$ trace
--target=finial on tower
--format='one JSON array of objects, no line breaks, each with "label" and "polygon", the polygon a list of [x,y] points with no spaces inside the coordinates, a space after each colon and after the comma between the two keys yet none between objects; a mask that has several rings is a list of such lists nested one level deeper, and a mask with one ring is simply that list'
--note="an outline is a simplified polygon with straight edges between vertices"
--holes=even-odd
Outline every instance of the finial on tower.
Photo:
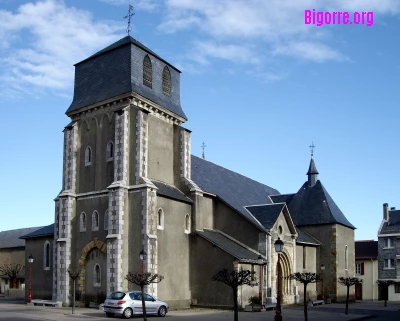
[{"label": "finial on tower", "polygon": [[134,11],[133,13],[134,7],[130,4],[130,0],[129,3],[129,7],[128,14],[123,18],[128,19],[128,25],[126,30],[127,30],[128,35],[130,35],[130,31],[132,30],[131,25],[131,17],[135,15]]},{"label": "finial on tower", "polygon": [[206,144],[205,146],[204,140],[201,146],[203,151],[202,154],[202,158],[205,159],[205,150]]},{"label": "finial on tower", "polygon": [[319,174],[316,168],[313,156],[315,146],[313,142],[312,143],[309,147],[311,152],[311,158],[309,168],[307,173],[308,177],[308,185],[311,187],[313,187],[316,183],[318,179],[318,174]]},{"label": "finial on tower", "polygon": [[313,142],[312,143],[309,147],[311,152],[311,156],[313,157],[314,149],[316,147]]}]

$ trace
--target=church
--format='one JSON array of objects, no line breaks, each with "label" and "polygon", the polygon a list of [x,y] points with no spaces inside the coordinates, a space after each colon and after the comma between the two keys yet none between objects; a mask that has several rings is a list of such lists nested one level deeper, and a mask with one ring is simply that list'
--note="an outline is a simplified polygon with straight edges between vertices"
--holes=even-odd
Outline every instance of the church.
[{"label": "church", "polygon": [[[33,266],[33,299],[48,298],[69,305],[72,293],[72,284],[67,269],[80,269],[82,273],[77,283],[76,293],[82,298],[134,288],[125,278],[128,273],[141,271],[142,263],[138,254],[143,250],[148,254],[143,264],[146,271],[163,275],[165,280],[147,287],[148,293],[168,302],[171,308],[185,308],[191,306],[208,306],[219,307],[232,306],[231,288],[221,283],[211,281],[212,276],[221,269],[248,269],[256,272],[256,279],[260,284],[263,303],[276,303],[278,269],[283,277],[281,290],[284,305],[302,301],[302,285],[287,277],[294,272],[321,272],[321,265],[325,266],[324,275],[324,290],[321,283],[308,285],[307,299],[314,300],[325,293],[325,299],[333,302],[345,300],[346,289],[336,282],[340,276],[354,276],[354,227],[346,218],[319,180],[315,160],[311,157],[306,180],[296,193],[282,195],[275,189],[191,154],[191,131],[183,127],[187,117],[180,103],[180,71],[134,38],[127,36],[75,65],[75,80],[73,101],[66,112],[71,121],[64,129],[64,153],[62,191],[56,196],[54,223],[24,237],[26,244],[26,256],[32,254],[36,259]],[[239,305],[246,305],[250,296],[258,296],[260,286],[252,287],[244,286],[238,290]],[[279,237],[284,243],[284,249],[278,265],[274,243]]]}]

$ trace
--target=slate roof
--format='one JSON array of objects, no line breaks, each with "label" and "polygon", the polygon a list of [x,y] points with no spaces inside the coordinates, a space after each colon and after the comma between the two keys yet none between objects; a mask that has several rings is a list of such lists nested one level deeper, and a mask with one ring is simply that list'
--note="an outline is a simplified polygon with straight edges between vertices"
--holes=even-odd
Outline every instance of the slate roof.
[{"label": "slate roof", "polygon": [[290,194],[286,194],[276,195],[271,195],[270,197],[273,203],[285,203],[289,204],[290,202],[296,194],[294,193]]},{"label": "slate roof", "polygon": [[[213,244],[214,244],[237,259],[241,261],[256,261],[261,254],[253,250],[236,240],[230,237],[218,230],[205,229],[202,231],[197,231],[198,236],[199,235]],[[262,256],[265,260],[267,259],[263,256]]]},{"label": "slate roof", "polygon": [[182,192],[175,187],[162,182],[151,180],[158,189],[156,194],[166,197],[176,200],[188,203],[193,203],[193,201],[189,198],[185,196]]},{"label": "slate roof", "polygon": [[381,229],[380,234],[395,234],[399,233],[400,235],[400,210],[390,210],[389,213],[389,220],[388,222],[384,222]]},{"label": "slate roof", "polygon": [[54,235],[54,223],[36,230],[32,232],[21,236],[20,239],[25,239],[37,237]]},{"label": "slate roof", "polygon": [[251,206],[247,206],[246,209],[250,211],[253,216],[268,230],[270,230],[273,226],[277,220],[285,205],[285,203],[280,203],[278,204],[271,204]]},{"label": "slate roof", "polygon": [[353,229],[355,228],[347,219],[333,200],[320,181],[318,180],[314,186],[310,187],[306,181],[288,205],[291,216],[295,226],[329,224],[340,224]]},{"label": "slate roof", "polygon": [[367,259],[377,259],[378,257],[378,241],[369,240],[367,241],[355,241],[355,258],[356,260]]},{"label": "slate roof", "polygon": [[143,44],[132,37],[128,35],[105,48],[101,50],[87,58],[75,64],[75,66],[93,58],[101,55],[105,53],[126,45],[133,44],[138,47],[165,63],[180,73],[181,73],[181,71],[165,60],[159,56]]},{"label": "slate roof", "polygon": [[[179,100],[158,93],[154,90],[136,81],[132,75],[132,70],[131,66],[135,63],[132,59],[132,49],[127,47],[133,45],[140,48],[166,64],[180,73],[179,70],[156,54],[148,48],[130,36],[126,36],[82,61],[76,64],[75,75],[74,95],[73,100],[66,113],[67,115],[72,112],[89,105],[103,101],[110,98],[129,93],[134,92],[162,106],[177,115],[187,120],[187,117],[182,109]],[[90,60],[99,58],[103,62],[96,62],[97,66]],[[109,57],[103,56],[109,52]]]},{"label": "slate roof", "polygon": [[244,176],[198,157],[191,155],[191,178],[202,190],[216,195],[222,200],[228,204],[255,225],[265,232],[265,230],[260,224],[243,206],[247,206],[261,204],[271,204],[269,196],[279,194],[277,190]]},{"label": "slate roof", "polygon": [[317,246],[321,245],[321,242],[320,242],[309,234],[304,231],[299,227],[296,227],[296,229],[298,236],[296,243],[307,244],[315,245]]},{"label": "slate roof", "polygon": [[31,227],[29,228],[24,228],[12,230],[9,230],[0,232],[0,248],[4,249],[8,248],[25,247],[25,241],[19,238],[22,236],[33,232],[42,228],[43,227]]}]

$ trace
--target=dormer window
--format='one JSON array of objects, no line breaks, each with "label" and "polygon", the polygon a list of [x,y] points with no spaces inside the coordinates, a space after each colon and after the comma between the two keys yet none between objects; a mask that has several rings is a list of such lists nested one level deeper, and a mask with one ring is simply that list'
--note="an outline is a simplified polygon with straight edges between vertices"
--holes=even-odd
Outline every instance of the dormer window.
[{"label": "dormer window", "polygon": [[144,58],[143,63],[143,84],[151,88],[152,88],[152,64],[150,59],[148,55],[147,54]]},{"label": "dormer window", "polygon": [[166,66],[165,66],[163,71],[162,80],[162,85],[163,93],[168,96],[170,97],[171,95],[171,75],[168,67]]},{"label": "dormer window", "polygon": [[92,163],[92,152],[91,147],[88,146],[85,151],[85,166],[90,166]]}]

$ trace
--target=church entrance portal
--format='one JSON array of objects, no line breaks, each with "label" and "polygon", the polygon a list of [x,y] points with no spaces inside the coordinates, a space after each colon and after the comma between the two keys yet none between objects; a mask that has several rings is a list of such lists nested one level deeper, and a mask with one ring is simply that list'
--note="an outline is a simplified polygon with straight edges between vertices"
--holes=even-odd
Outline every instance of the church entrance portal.
[{"label": "church entrance portal", "polygon": [[84,247],[79,263],[81,274],[78,284],[78,294],[87,302],[98,301],[98,299],[104,299],[107,289],[107,261],[106,256],[107,252],[105,243],[94,238],[93,240]]}]

